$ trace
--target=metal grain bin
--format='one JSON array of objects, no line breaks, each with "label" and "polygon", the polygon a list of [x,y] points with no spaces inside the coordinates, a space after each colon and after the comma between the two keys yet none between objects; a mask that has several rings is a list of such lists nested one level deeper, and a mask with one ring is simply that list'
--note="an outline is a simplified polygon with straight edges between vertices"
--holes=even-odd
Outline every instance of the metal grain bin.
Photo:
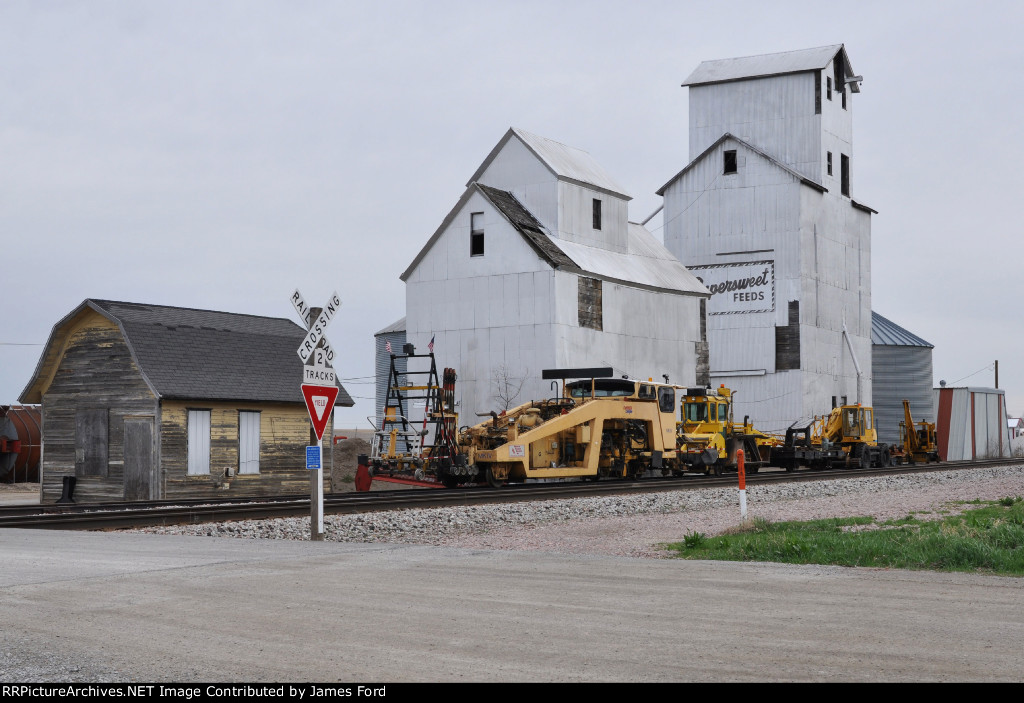
[{"label": "metal grain bin", "polygon": [[909,400],[914,421],[935,421],[933,393],[933,370],[932,355],[933,345],[882,316],[872,310],[871,340],[872,344],[872,399],[879,442],[894,444],[899,443],[899,422],[904,419],[903,399]]}]

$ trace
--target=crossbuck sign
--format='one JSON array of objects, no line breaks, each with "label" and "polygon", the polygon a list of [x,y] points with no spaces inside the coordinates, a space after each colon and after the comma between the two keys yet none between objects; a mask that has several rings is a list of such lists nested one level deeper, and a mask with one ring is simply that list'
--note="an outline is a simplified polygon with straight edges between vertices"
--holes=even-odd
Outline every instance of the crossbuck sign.
[{"label": "crossbuck sign", "polygon": [[[297,351],[304,364],[302,391],[317,440],[321,441],[335,401],[339,392],[334,371],[330,368],[334,354],[327,341],[325,333],[327,327],[341,306],[340,298],[335,291],[329,300],[317,317],[309,321],[307,334]],[[291,298],[294,308],[304,322],[310,310],[296,288]]]}]

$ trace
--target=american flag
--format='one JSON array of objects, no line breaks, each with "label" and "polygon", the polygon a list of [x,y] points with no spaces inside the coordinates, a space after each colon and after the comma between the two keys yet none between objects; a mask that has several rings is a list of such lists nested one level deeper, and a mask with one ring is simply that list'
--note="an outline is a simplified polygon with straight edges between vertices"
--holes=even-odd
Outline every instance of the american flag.
[{"label": "american flag", "polygon": [[428,348],[430,353],[433,353],[434,349],[434,338],[433,334],[430,343],[429,341]]},{"label": "american flag", "polygon": [[390,340],[386,340],[386,350],[389,354],[390,353],[392,352],[392,348]]}]

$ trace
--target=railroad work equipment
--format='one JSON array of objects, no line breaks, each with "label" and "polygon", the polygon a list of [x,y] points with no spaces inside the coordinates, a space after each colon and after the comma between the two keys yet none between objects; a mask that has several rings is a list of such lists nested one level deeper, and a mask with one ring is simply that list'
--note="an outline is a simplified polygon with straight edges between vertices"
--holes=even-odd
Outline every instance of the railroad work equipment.
[{"label": "railroad work equipment", "polygon": [[701,388],[688,388],[683,398],[681,410],[682,420],[678,423],[677,440],[678,454],[680,461],[689,471],[715,475],[728,471],[736,471],[738,467],[737,452],[742,449],[747,472],[755,473],[770,462],[772,448],[782,443],[780,439],[755,429],[747,416],[741,424],[734,423],[733,414],[733,391],[722,384],[717,390]]},{"label": "railroad work equipment", "polygon": [[914,464],[940,461],[936,435],[936,425],[923,420],[915,423],[912,417],[909,401],[904,398],[903,403],[905,417],[900,423],[900,444],[892,448],[891,454],[896,463],[903,463]]},{"label": "railroad work equipment", "polygon": [[460,431],[458,442],[460,454],[465,456],[464,472],[455,479],[459,482],[485,482],[495,488],[510,480],[575,478],[597,480],[603,478],[640,478],[649,470],[659,471],[664,475],[679,472],[676,447],[677,386],[612,377],[612,368],[548,370],[543,372],[543,379],[562,379],[562,394],[551,399],[525,403],[499,414],[492,413],[490,419]]},{"label": "railroad work equipment", "polygon": [[790,471],[802,466],[814,468],[838,468],[881,467],[891,465],[890,445],[877,442],[877,432],[874,426],[873,408],[856,404],[835,407],[829,415],[815,418],[811,424],[804,427],[787,429],[783,445],[772,448],[770,463]]},{"label": "railroad work equipment", "polygon": [[[456,485],[457,481],[450,479],[457,464],[464,464],[464,458],[459,456],[456,441],[458,416],[454,409],[455,369],[445,368],[442,377],[438,375],[434,354],[416,354],[412,345],[407,345],[401,354],[391,354],[388,389],[380,425],[376,428],[365,467],[370,479],[410,483]],[[429,369],[414,370],[409,360],[429,358]],[[406,370],[400,372],[395,363],[400,359],[406,360]],[[356,484],[363,491],[370,487],[365,478]]]}]

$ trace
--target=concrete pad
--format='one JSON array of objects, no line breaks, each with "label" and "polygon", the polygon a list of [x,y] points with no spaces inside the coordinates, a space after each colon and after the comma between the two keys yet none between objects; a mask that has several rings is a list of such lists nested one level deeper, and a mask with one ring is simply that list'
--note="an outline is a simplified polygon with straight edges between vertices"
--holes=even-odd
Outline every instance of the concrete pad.
[{"label": "concrete pad", "polygon": [[84,667],[101,665],[132,681],[380,682],[538,681],[1024,681],[1020,643],[1024,638],[1024,579],[903,571],[599,557],[393,545],[369,545],[0,529],[0,621],[4,647],[81,659]]}]

